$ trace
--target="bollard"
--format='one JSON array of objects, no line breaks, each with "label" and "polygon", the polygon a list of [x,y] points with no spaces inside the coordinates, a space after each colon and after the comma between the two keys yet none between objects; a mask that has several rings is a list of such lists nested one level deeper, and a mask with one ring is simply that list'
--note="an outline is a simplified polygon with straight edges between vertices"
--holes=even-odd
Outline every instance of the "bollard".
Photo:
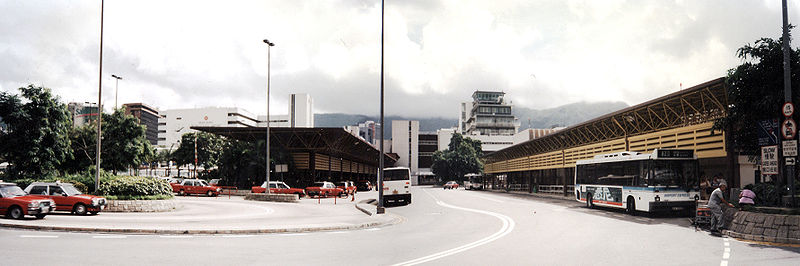
[{"label": "bollard", "polygon": [[321,204],[321,194],[316,196],[319,198],[318,199],[318,204]]},{"label": "bollard", "polygon": [[352,203],[355,199],[355,193],[356,195],[355,190],[353,194],[352,192],[352,196],[351,201]]}]

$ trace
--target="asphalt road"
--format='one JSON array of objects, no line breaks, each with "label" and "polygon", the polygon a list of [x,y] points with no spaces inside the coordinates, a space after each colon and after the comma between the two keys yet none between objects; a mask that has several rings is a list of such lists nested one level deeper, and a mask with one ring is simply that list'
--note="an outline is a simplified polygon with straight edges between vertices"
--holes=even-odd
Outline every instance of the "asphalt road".
[{"label": "asphalt road", "polygon": [[397,225],[360,230],[295,234],[235,235],[133,235],[66,233],[0,229],[0,264],[7,265],[142,265],[146,264],[241,265],[264,264],[287,265],[391,265],[395,264],[464,265],[771,265],[796,265],[800,258],[800,248],[763,246],[726,238],[714,237],[690,227],[685,217],[632,217],[616,211],[588,209],[575,202],[517,197],[507,194],[419,187],[413,189],[413,205],[387,209],[392,213],[405,217],[405,221]]}]

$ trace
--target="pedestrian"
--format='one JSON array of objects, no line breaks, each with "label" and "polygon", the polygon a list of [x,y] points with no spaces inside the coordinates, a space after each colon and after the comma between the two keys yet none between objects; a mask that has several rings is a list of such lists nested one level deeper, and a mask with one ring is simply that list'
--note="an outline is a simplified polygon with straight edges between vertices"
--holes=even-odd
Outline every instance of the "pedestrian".
[{"label": "pedestrian", "polygon": [[746,207],[750,207],[754,205],[755,193],[751,190],[753,186],[752,185],[748,185],[744,187],[744,189],[740,192],[739,197],[739,201],[740,209],[745,209]]},{"label": "pedestrian", "polygon": [[723,226],[723,210],[721,204],[724,204],[730,207],[734,207],[733,205],[726,201],[722,193],[727,190],[727,185],[724,180],[719,182],[719,187],[714,190],[711,194],[710,198],[708,202],[708,206],[712,213],[711,226],[711,233],[716,236],[721,236],[720,230]]},{"label": "pedestrian", "polygon": [[705,200],[709,198],[708,197],[711,193],[712,192],[711,183],[709,179],[705,174],[706,173],[701,173],[701,181],[699,185],[701,193],[701,198]]}]

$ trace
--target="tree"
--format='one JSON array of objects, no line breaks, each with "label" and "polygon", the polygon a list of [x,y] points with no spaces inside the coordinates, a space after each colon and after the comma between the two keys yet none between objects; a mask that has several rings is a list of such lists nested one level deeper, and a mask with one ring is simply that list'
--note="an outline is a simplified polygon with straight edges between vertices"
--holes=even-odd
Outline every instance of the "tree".
[{"label": "tree", "polygon": [[183,135],[178,149],[173,152],[172,157],[178,166],[189,165],[193,165],[195,161],[195,139],[197,139],[197,160],[198,167],[209,168],[213,167],[217,165],[223,148],[224,140],[223,138],[213,134],[204,132],[199,132],[195,133],[187,133]]},{"label": "tree", "polygon": [[[729,70],[726,81],[728,88],[728,97],[729,103],[727,116],[715,121],[714,130],[726,130],[731,136],[731,144],[734,150],[744,154],[755,155],[760,153],[757,134],[759,121],[783,117],[780,108],[784,102],[783,85],[783,65],[782,40],[763,38],[758,40],[752,45],[748,44],[737,50],[737,56],[744,61],[741,65]],[[793,102],[798,103],[800,98],[800,82],[797,82],[797,78],[800,74],[799,51],[794,49],[790,54],[792,85]],[[796,111],[793,117],[796,122],[799,115]]]},{"label": "tree", "polygon": [[71,128],[69,134],[72,156],[63,162],[61,169],[69,173],[78,173],[83,172],[95,165],[96,153],[96,128],[94,123]]},{"label": "tree", "polygon": [[482,173],[483,169],[483,164],[479,158],[482,151],[480,140],[475,140],[468,138],[464,138],[461,134],[455,133],[451,138],[448,150],[435,152],[433,156],[432,171],[438,176],[458,181],[466,180],[464,175],[471,173]]},{"label": "tree", "polygon": [[136,168],[153,156],[153,147],[146,138],[144,126],[139,124],[136,118],[130,115],[125,115],[122,109],[117,109],[111,114],[103,114],[101,167],[114,172],[121,171],[131,168]]},{"label": "tree", "polygon": [[9,174],[13,177],[43,178],[48,175],[58,174],[58,167],[72,155],[70,151],[70,142],[68,133],[71,125],[69,112],[65,104],[61,103],[59,98],[53,95],[50,89],[31,85],[19,89],[22,95],[14,95],[7,92],[0,92],[0,114],[8,128],[6,133],[0,134],[0,155],[13,165],[9,170]]}]

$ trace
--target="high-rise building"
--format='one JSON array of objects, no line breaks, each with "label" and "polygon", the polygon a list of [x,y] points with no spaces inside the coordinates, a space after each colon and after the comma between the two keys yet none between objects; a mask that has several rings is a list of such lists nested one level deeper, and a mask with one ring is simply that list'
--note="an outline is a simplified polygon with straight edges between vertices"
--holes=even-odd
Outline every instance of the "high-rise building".
[{"label": "high-rise building", "polygon": [[[297,94],[291,94],[288,106],[288,113],[276,115],[274,114],[270,114],[270,127],[289,127],[312,128],[314,127],[313,99],[308,94],[302,93]],[[258,115],[258,126],[262,127],[266,127],[266,115]]]},{"label": "high-rise building", "polygon": [[145,134],[148,141],[154,146],[158,144],[158,123],[159,117],[158,110],[142,103],[127,103],[122,105],[126,115],[131,115],[137,118],[140,125],[144,125],[146,127]]},{"label": "high-rise building", "polygon": [[68,109],[71,114],[72,121],[73,127],[81,126],[97,119],[98,112],[98,108],[96,104],[87,102],[83,103],[71,102],[68,105]]},{"label": "high-rise building", "polygon": [[419,121],[399,120],[392,120],[392,130],[391,141],[392,153],[398,154],[399,158],[396,164],[398,166],[402,166],[409,167],[413,175],[419,171]]},{"label": "high-rise building", "polygon": [[504,99],[505,92],[483,91],[475,91],[472,96],[473,100],[472,104],[462,104],[462,116],[466,117],[466,121],[462,127],[462,134],[467,135],[506,135],[511,136],[515,134],[519,127],[518,122],[512,113],[512,106],[506,103]]}]

